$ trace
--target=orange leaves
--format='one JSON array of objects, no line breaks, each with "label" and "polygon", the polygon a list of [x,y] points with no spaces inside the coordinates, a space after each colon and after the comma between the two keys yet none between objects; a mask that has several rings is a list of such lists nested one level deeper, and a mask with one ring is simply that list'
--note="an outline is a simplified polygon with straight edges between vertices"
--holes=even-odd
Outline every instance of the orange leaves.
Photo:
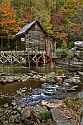
[{"label": "orange leaves", "polygon": [[0,19],[0,24],[2,25],[15,24],[16,22],[16,20],[14,19],[10,20],[12,19]]},{"label": "orange leaves", "polygon": [[2,2],[0,6],[0,11],[1,11],[6,15],[4,16],[9,16],[10,18],[15,17],[15,14],[11,6],[10,1],[5,2],[7,1],[3,2]]},{"label": "orange leaves", "polygon": [[11,33],[16,32],[19,30],[19,26],[17,22],[16,21],[16,17],[15,19],[16,16],[14,10],[12,9],[10,0],[6,0],[0,4],[0,11],[2,15],[1,15],[0,19],[0,23],[2,32],[13,32]]},{"label": "orange leaves", "polygon": [[56,38],[58,38],[62,40],[67,38],[68,36],[65,32],[61,31],[62,32],[56,32]]}]

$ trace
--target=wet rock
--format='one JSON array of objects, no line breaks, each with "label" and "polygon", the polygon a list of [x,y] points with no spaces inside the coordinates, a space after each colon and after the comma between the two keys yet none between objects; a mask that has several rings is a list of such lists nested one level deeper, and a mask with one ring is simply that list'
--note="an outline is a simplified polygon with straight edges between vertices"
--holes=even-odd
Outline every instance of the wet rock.
[{"label": "wet rock", "polygon": [[22,114],[22,120],[26,119],[31,117],[31,107],[25,107]]},{"label": "wet rock", "polygon": [[21,119],[19,114],[18,114],[14,116],[14,122],[16,123],[20,123]]},{"label": "wet rock", "polygon": [[0,76],[5,76],[6,74],[5,73],[1,73]]},{"label": "wet rock", "polygon": [[11,79],[10,79],[6,81],[9,83],[13,83],[15,81]]},{"label": "wet rock", "polygon": [[14,123],[14,117],[15,119],[14,115],[11,115],[9,118],[9,122],[12,123]]},{"label": "wet rock", "polygon": [[63,101],[61,100],[55,100],[57,101],[53,100],[54,101],[56,102],[52,102],[43,100],[41,103],[41,105],[46,106],[44,107],[54,108],[61,107],[59,106],[63,105]]},{"label": "wet rock", "polygon": [[17,105],[15,105],[14,107],[13,105],[13,110],[16,110],[17,109]]},{"label": "wet rock", "polygon": [[26,79],[22,79],[22,82],[26,82],[28,80]]},{"label": "wet rock", "polygon": [[17,111],[13,111],[12,114],[15,115],[17,114]]},{"label": "wet rock", "polygon": [[63,85],[67,87],[71,85],[66,81],[65,82],[64,80]]},{"label": "wet rock", "polygon": [[65,77],[64,75],[60,76],[56,76],[55,78],[58,85],[61,84],[63,84]]},{"label": "wet rock", "polygon": [[45,76],[46,80],[49,81],[54,81],[52,82],[56,81],[54,80],[56,75],[55,72],[52,72],[46,75]]},{"label": "wet rock", "polygon": [[23,102],[20,106],[21,108],[25,108],[27,104],[26,103],[24,100],[24,104]]},{"label": "wet rock", "polygon": [[65,82],[72,84],[70,85],[75,84],[79,84],[80,82],[80,77],[78,77],[74,76],[76,77],[72,77],[70,78],[65,80]]},{"label": "wet rock", "polygon": [[32,70],[31,69],[31,73],[36,74],[38,73],[36,72]]},{"label": "wet rock", "polygon": [[33,117],[31,117],[35,122],[36,120],[39,124],[42,119],[43,121],[45,117],[47,119],[49,115],[49,113],[47,109],[48,108],[40,105],[37,105],[33,107],[32,110],[33,111],[31,116]]},{"label": "wet rock", "polygon": [[7,104],[9,103],[5,103],[4,106],[4,108],[8,108],[9,105]]},{"label": "wet rock", "polygon": [[26,119],[23,121],[24,125],[33,125],[33,121]]},{"label": "wet rock", "polygon": [[[55,108],[51,109],[51,111],[53,120],[57,123],[55,124],[62,125],[77,125],[74,119],[73,120],[73,116],[72,113],[73,115],[72,111],[71,111],[67,109],[66,109],[62,108],[64,109],[58,108]],[[71,119],[72,119],[72,120],[71,121]]]},{"label": "wet rock", "polygon": [[22,112],[22,108],[19,106],[18,105],[17,110],[20,114]]},{"label": "wet rock", "polygon": [[48,85],[48,83],[43,83],[41,86],[43,89],[47,87]]},{"label": "wet rock", "polygon": [[16,106],[16,101],[14,99],[11,104],[13,105],[11,106]]},{"label": "wet rock", "polygon": [[37,77],[37,75],[33,75],[33,77],[31,78],[36,79]]},{"label": "wet rock", "polygon": [[30,76],[27,76],[27,80],[31,78]]},{"label": "wet rock", "polygon": [[23,93],[26,92],[27,88],[25,87],[21,89],[22,94]]},{"label": "wet rock", "polygon": [[40,78],[40,82],[41,81],[45,82],[47,80],[44,78]]},{"label": "wet rock", "polygon": [[78,87],[78,85],[74,85],[76,86],[72,86],[71,88],[67,89],[67,91],[76,91]]},{"label": "wet rock", "polygon": [[33,75],[33,73],[27,73],[32,77]]},{"label": "wet rock", "polygon": [[3,84],[7,83],[7,80],[5,78],[1,78],[0,82],[1,80],[1,84],[2,82]]},{"label": "wet rock", "polygon": [[7,121],[3,121],[3,125],[8,125],[8,121],[6,120]]}]

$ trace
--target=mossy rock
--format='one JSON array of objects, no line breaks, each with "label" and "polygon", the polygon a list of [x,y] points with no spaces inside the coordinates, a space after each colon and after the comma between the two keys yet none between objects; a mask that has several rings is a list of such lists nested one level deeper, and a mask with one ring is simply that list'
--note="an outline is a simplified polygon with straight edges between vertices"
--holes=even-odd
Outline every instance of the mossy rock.
[{"label": "mossy rock", "polygon": [[60,68],[57,68],[56,71],[56,75],[60,75],[60,76],[64,74],[64,70]]}]

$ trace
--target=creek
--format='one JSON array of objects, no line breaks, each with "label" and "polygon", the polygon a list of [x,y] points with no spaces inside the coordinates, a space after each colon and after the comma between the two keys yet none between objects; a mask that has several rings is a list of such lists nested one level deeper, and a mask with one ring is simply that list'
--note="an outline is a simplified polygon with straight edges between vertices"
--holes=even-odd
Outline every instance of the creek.
[{"label": "creek", "polygon": [[[36,74],[36,76],[39,75],[41,75],[41,77],[46,74],[50,72],[55,72],[56,68],[57,67],[50,67],[52,68],[44,67],[40,67],[34,68],[33,67],[34,71],[32,69],[28,69],[27,67],[15,65],[16,66],[10,65],[12,66],[5,66],[1,65],[0,68],[1,69],[0,71],[1,75],[0,78],[6,75],[11,76],[13,74],[12,76],[16,76],[18,77],[23,75],[27,77],[28,74],[30,77],[31,78],[26,81],[22,81],[22,80],[18,82],[19,81],[16,81],[12,83],[0,84],[0,105],[5,105],[3,104],[8,103],[8,105],[11,101],[13,96],[15,99],[15,95],[17,99],[17,104],[22,106],[25,105],[34,105],[38,103],[42,100],[51,100],[52,98],[55,99],[63,99],[70,96],[71,97],[79,96],[79,98],[83,98],[83,81],[80,82],[80,86],[75,90],[77,91],[65,91],[66,87],[65,86],[61,86],[55,85],[50,82],[48,82],[47,86],[46,86],[44,81],[40,81],[40,79],[35,79],[34,75]],[[83,124],[83,107],[80,107],[81,117],[81,121],[80,119],[81,125]],[[68,77],[68,72],[69,74],[71,79],[72,74],[74,74],[74,72],[69,72],[66,70],[68,69],[64,69],[65,75],[67,75]],[[53,94],[51,95],[49,94],[54,92],[52,91],[55,90],[56,90],[56,94],[54,96]],[[48,86],[48,90],[50,88],[52,88],[48,91],[49,93],[46,93],[46,88],[44,88]],[[19,99],[16,95],[17,94],[17,93],[21,95]],[[75,73],[76,75],[76,72]]]}]

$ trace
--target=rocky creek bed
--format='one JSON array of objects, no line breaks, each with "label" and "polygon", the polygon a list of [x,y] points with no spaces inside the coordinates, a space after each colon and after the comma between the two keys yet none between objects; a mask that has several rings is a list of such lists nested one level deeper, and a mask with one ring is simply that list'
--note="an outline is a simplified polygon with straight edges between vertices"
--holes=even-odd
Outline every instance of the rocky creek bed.
[{"label": "rocky creek bed", "polygon": [[[80,113],[82,114],[80,111],[80,107],[82,107],[82,96],[80,100],[78,94],[79,93],[80,85],[80,80],[78,75],[76,74],[71,77],[65,77],[64,76],[60,77],[55,77],[55,72],[50,72],[52,73],[44,75],[34,72],[30,72],[29,74],[25,75],[26,74],[15,77],[17,76],[13,76],[13,78],[17,79],[19,81],[14,81],[18,83],[22,82],[25,83],[29,80],[39,80],[42,84],[37,87],[32,89],[32,88],[31,84],[27,83],[28,85],[25,84],[22,88],[22,86],[14,90],[15,91],[17,91],[15,93],[10,95],[10,94],[4,92],[5,90],[2,91],[0,97],[0,125],[80,125]],[[8,80],[12,77],[10,76],[5,76],[3,73],[1,76]],[[63,84],[62,83],[62,79],[64,77],[64,79]],[[14,83],[10,82],[10,86],[11,85]],[[1,82],[4,87],[6,85],[3,85],[3,82]],[[82,121],[81,120],[81,125],[82,125]],[[0,90],[1,92],[1,88]],[[77,91],[78,89],[78,93]]]}]

